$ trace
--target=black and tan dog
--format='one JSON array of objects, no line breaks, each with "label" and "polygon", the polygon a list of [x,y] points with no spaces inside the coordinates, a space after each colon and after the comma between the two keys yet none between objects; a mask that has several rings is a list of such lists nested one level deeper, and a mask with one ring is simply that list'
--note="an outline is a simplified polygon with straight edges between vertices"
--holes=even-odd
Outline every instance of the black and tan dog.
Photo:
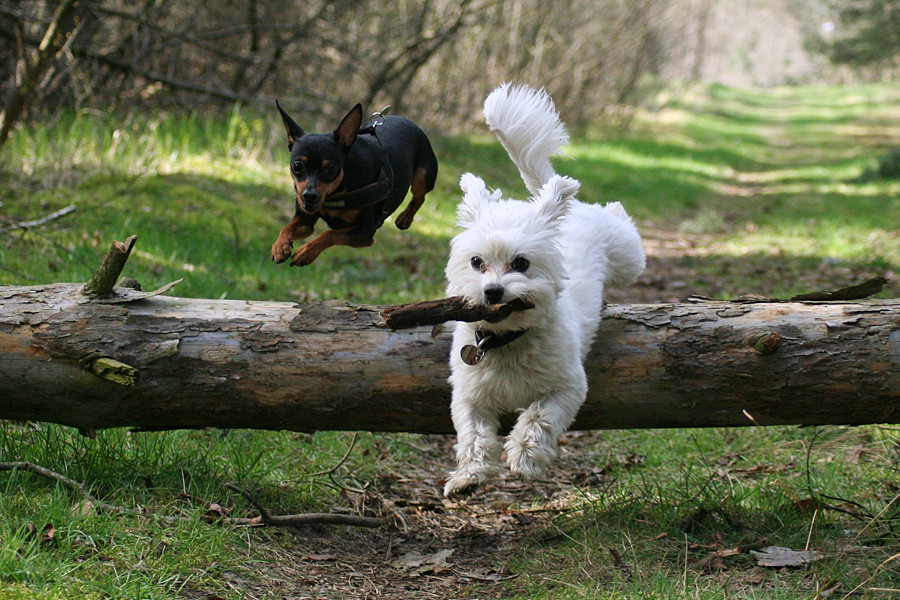
[{"label": "black and tan dog", "polygon": [[410,189],[413,197],[394,223],[402,230],[410,226],[425,197],[434,187],[438,166],[428,138],[418,126],[406,118],[394,116],[379,116],[362,128],[363,110],[358,103],[331,134],[306,134],[276,102],[286,129],[291,156],[290,167],[296,193],[295,216],[281,231],[271,250],[273,260],[279,264],[291,257],[292,241],[309,237],[320,217],[330,228],[292,253],[291,265],[304,266],[311,264],[324,250],[334,245],[364,247],[372,245],[374,233],[401,204]]}]

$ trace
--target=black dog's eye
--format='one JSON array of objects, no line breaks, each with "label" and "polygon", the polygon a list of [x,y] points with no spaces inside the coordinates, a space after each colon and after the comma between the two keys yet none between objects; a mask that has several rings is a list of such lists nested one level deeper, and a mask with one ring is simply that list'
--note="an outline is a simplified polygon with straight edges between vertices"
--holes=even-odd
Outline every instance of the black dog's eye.
[{"label": "black dog's eye", "polygon": [[484,272],[486,268],[486,266],[482,258],[478,256],[476,256],[471,259],[471,265],[474,269],[479,271]]},{"label": "black dog's eye", "polygon": [[291,163],[291,169],[295,176],[302,177],[305,173],[305,164],[300,160],[296,160]]},{"label": "black dog's eye", "polygon": [[509,266],[511,270],[519,272],[525,272],[529,268],[530,262],[524,257],[519,256],[513,259]]},{"label": "black dog's eye", "polygon": [[326,164],[323,169],[323,174],[326,180],[331,180],[335,178],[338,174],[338,169],[335,165],[331,164]]}]

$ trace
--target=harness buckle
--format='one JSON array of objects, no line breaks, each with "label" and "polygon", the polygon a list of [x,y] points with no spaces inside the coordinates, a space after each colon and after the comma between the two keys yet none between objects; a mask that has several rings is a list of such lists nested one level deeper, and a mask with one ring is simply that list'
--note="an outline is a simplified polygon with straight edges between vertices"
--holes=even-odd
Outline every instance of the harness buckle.
[{"label": "harness buckle", "polygon": [[379,111],[373,113],[370,118],[371,120],[371,126],[373,129],[383,124],[386,116],[390,111],[393,107],[391,105],[387,105]]}]

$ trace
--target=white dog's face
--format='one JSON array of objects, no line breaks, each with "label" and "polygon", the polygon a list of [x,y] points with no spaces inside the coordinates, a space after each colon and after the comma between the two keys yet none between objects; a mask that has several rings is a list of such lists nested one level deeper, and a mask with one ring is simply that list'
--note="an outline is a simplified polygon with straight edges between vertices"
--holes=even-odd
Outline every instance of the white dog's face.
[{"label": "white dog's face", "polygon": [[530,322],[551,310],[565,276],[561,255],[556,240],[559,234],[559,221],[566,213],[569,199],[579,187],[573,179],[553,177],[532,202],[502,200],[500,190],[489,193],[482,179],[467,173],[460,182],[464,197],[458,208],[458,224],[465,230],[452,240],[450,256],[446,269],[448,296],[464,296],[471,304],[484,305],[510,301],[519,298],[532,300],[536,309],[517,312],[502,322],[485,327],[496,331],[526,328]]}]

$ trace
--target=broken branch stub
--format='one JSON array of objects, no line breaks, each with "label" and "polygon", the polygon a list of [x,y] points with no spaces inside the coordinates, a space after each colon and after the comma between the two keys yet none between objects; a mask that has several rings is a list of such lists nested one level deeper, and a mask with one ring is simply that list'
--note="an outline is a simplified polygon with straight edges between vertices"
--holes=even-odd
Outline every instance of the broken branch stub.
[{"label": "broken branch stub", "polygon": [[110,295],[128,259],[138,236],[132,235],[123,242],[114,241],[106,255],[102,264],[82,289],[83,294],[90,297],[104,297]]}]

